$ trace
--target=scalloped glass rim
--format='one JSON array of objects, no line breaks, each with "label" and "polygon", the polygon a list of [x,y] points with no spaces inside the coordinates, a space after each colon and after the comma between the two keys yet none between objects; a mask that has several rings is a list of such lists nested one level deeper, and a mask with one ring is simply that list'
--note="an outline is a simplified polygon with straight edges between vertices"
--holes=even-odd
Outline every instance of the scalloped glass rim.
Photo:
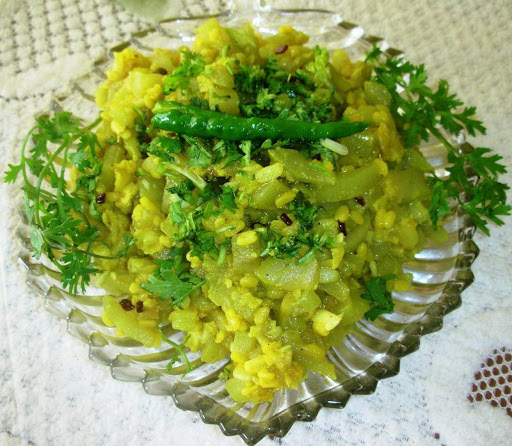
[{"label": "scalloped glass rim", "polygon": [[[352,394],[372,394],[380,379],[396,375],[399,371],[400,358],[418,349],[421,336],[442,329],[443,316],[461,304],[461,292],[474,281],[471,266],[478,254],[478,248],[472,239],[476,227],[455,203],[444,225],[451,237],[442,245],[429,245],[405,266],[415,279],[412,290],[405,293],[394,293],[396,307],[394,313],[380,317],[375,322],[361,321],[354,332],[346,337],[341,344],[330,351],[330,357],[336,367],[338,377],[336,381],[311,373],[297,390],[283,390],[277,393],[274,402],[262,404],[237,404],[231,400],[217,376],[228,360],[203,365],[182,378],[183,366],[179,364],[167,373],[165,366],[173,352],[165,346],[154,349],[146,349],[136,342],[117,335],[101,321],[101,290],[89,289],[85,296],[73,296],[60,288],[57,274],[43,259],[37,260],[30,255],[29,227],[20,205],[22,221],[16,232],[23,245],[19,258],[28,271],[27,285],[44,297],[47,310],[66,320],[68,333],[89,344],[89,359],[110,366],[113,379],[141,382],[146,392],[153,395],[170,395],[179,409],[197,411],[204,423],[217,424],[225,435],[240,435],[247,444],[254,444],[268,434],[283,437],[295,421],[313,421],[321,407],[344,408]],[[266,33],[276,31],[279,25],[292,23],[297,28],[311,35],[311,43],[319,43],[331,49],[342,47],[356,60],[376,43],[387,56],[402,56],[401,52],[392,48],[381,38],[365,35],[361,27],[342,21],[337,14],[316,10],[280,11],[268,9],[233,13],[227,11],[216,16],[220,22],[232,26],[249,21]],[[104,58],[95,63],[90,73],[78,79],[66,90],[56,95],[51,104],[51,110],[67,109],[86,120],[91,120],[97,111],[94,101],[94,90],[104,77],[111,60]],[[190,41],[193,29],[206,17],[192,17],[163,21],[153,28],[134,34],[129,41],[116,46],[110,51],[115,52],[130,46],[144,52],[156,46],[176,47]],[[446,176],[446,151],[438,142],[422,145],[423,152],[441,177]],[[459,151],[469,152],[474,149],[465,142],[463,134],[451,138]],[[165,327],[170,338],[179,342],[182,335]],[[476,175],[468,170],[468,176],[477,182]],[[190,360],[197,361],[198,355],[190,353]]]}]

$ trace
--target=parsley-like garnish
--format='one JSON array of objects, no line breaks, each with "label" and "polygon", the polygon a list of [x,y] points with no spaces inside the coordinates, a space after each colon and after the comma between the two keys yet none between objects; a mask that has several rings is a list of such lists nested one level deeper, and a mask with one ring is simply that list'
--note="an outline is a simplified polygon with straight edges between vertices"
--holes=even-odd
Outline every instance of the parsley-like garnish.
[{"label": "parsley-like garnish", "polygon": [[183,258],[186,248],[175,248],[167,260],[159,260],[155,263],[160,266],[157,271],[147,279],[149,281],[141,285],[142,288],[157,296],[161,300],[168,301],[180,308],[183,300],[196,290],[206,283],[206,281],[192,274],[188,273],[188,266],[184,263]]},{"label": "parsley-like garnish", "polygon": [[[430,139],[431,134],[444,144],[448,151],[448,160],[452,165],[447,169],[451,175],[444,180],[434,175],[431,180],[433,191],[429,211],[434,228],[437,228],[439,221],[450,212],[450,199],[455,200],[468,214],[479,229],[489,236],[488,222],[491,221],[499,225],[505,224],[500,216],[510,215],[511,206],[506,204],[506,192],[510,187],[499,181],[499,174],[506,173],[506,167],[500,163],[502,157],[498,155],[491,155],[491,149],[478,147],[471,153],[466,154],[459,150],[443,135],[442,130],[457,135],[465,129],[469,135],[474,136],[478,133],[485,134],[486,130],[482,122],[475,118],[476,107],[466,107],[457,95],[450,92],[448,83],[442,79],[435,90],[427,85],[428,78],[424,65],[414,65],[400,58],[392,58],[382,59],[382,51],[375,46],[365,59],[372,64],[375,74],[375,80],[385,86],[391,94],[392,98],[391,110],[404,145],[408,147]],[[467,178],[471,169],[479,175],[481,179],[476,183]]]},{"label": "parsley-like garnish", "polygon": [[240,160],[242,166],[247,166],[249,163],[253,152],[252,141],[247,140],[239,142],[222,140],[220,140],[212,147],[212,152],[214,156],[212,163],[216,164],[220,164],[226,167]]},{"label": "parsley-like garnish", "polygon": [[203,259],[205,254],[208,254],[213,260],[218,260],[220,255],[221,251],[224,251],[224,257],[225,255],[225,248],[223,248],[223,245],[217,245],[214,238],[216,234],[213,232],[202,229],[198,229],[190,235],[190,236],[186,241],[191,248],[190,255]]},{"label": "parsley-like garnish", "polygon": [[307,232],[296,236],[282,236],[275,231],[269,228],[257,228],[256,231],[260,236],[260,240],[263,250],[260,255],[261,257],[272,256],[278,258],[287,258],[298,257],[297,264],[308,264],[313,258],[315,253],[323,250],[323,248],[333,248],[333,238],[326,236]]},{"label": "parsley-like garnish", "polygon": [[304,194],[299,193],[293,201],[289,203],[289,209],[294,213],[295,217],[299,222],[301,231],[304,232],[311,230],[313,226],[316,217],[321,208],[322,207],[314,205],[304,198]]},{"label": "parsley-like garnish", "polygon": [[181,343],[183,344],[178,344],[170,340],[163,332],[160,327],[159,330],[162,340],[173,347],[173,355],[170,360],[166,367],[169,372],[173,369],[173,365],[178,362],[182,362],[186,367],[186,371],[183,373],[182,378],[194,369],[194,366],[191,365],[189,360],[184,349],[184,345],[188,339],[188,337]]},{"label": "parsley-like garnish", "polygon": [[219,196],[219,198],[221,202],[223,207],[233,212],[235,212],[238,208],[238,207],[235,202],[236,196],[235,192],[231,186],[225,185],[221,185],[222,192]]},{"label": "parsley-like garnish", "polygon": [[203,167],[205,168],[210,166],[212,162],[212,155],[209,150],[209,147],[206,142],[201,139],[197,137],[187,136],[183,136],[188,145],[187,150],[187,154],[189,158],[188,165],[195,167]]},{"label": "parsley-like garnish", "polygon": [[[79,120],[67,112],[56,112],[53,117],[43,116],[36,119],[36,126],[30,130],[22,146],[20,165],[10,165],[3,181],[13,183],[21,172],[23,178],[24,206],[30,229],[31,250],[35,258],[40,258],[44,252],[61,273],[64,288],[68,288],[71,293],[76,294],[80,288],[83,292],[90,281],[90,277],[98,271],[94,258],[118,258],[125,254],[132,242],[130,238],[126,238],[126,247],[114,256],[101,256],[92,253],[95,244],[102,243],[98,226],[101,220],[96,208],[95,193],[96,182],[102,166],[102,161],[96,152],[102,149],[96,136],[91,130],[99,123],[99,119],[87,127],[81,127]],[[72,164],[82,175],[76,180],[74,190],[68,191],[66,187],[66,170]],[[27,147],[31,136],[35,144],[27,155]],[[42,187],[46,179],[50,187]]]},{"label": "parsley-like garnish", "polygon": [[206,253],[220,265],[224,262],[227,251],[227,245],[231,242],[227,239],[219,244],[215,240],[216,232],[208,231],[203,228],[202,221],[214,215],[219,215],[226,209],[234,213],[238,208],[236,202],[237,196],[233,188],[226,184],[221,184],[217,181],[211,181],[195,194],[195,188],[193,183],[187,180],[168,189],[172,193],[176,194],[182,199],[171,203],[169,211],[169,219],[177,228],[174,238],[176,243],[183,243],[190,248],[190,255],[203,259]]},{"label": "parsley-like garnish", "polygon": [[139,108],[133,105],[132,104],[132,108],[136,113],[137,115],[134,120],[134,129],[137,134],[137,141],[140,146],[144,147],[151,139],[148,132],[151,126],[150,118],[151,118],[149,109],[145,108]]},{"label": "parsley-like garnish", "polygon": [[[168,191],[177,195],[184,201],[190,204],[195,204],[197,201],[193,194],[195,187],[194,183],[188,179],[183,180],[178,185],[168,188]],[[180,206],[181,208],[181,203]]]},{"label": "parsley-like garnish", "polygon": [[172,154],[177,154],[182,152],[184,147],[183,143],[180,139],[176,138],[169,138],[163,135],[159,135],[152,139],[149,145],[145,147],[146,152],[152,154],[161,158],[167,161],[174,161]]},{"label": "parsley-like garnish", "polygon": [[[331,75],[325,57],[327,53],[317,47],[314,51],[314,59],[307,67],[306,71],[298,70],[294,73],[290,73],[279,66],[277,57],[269,57],[265,65],[241,66],[235,76],[235,88],[241,99],[240,110],[244,116],[251,117],[294,119],[311,122],[324,121],[333,117],[333,109],[332,102],[334,89],[332,87],[326,88],[325,81]],[[284,96],[288,97],[288,101],[282,101]]]},{"label": "parsley-like garnish", "polygon": [[190,80],[200,75],[204,70],[206,63],[200,54],[194,53],[184,48],[181,52],[181,56],[183,60],[174,70],[172,73],[167,75],[164,82],[164,94],[168,94],[172,91],[179,89],[183,90],[187,88]]},{"label": "parsley-like garnish", "polygon": [[385,275],[387,276],[374,277],[368,281],[365,282],[365,292],[361,294],[361,298],[370,301],[370,309],[364,313],[364,317],[369,320],[373,321],[381,314],[394,312],[394,304],[392,299],[392,295],[387,289],[387,281],[397,277],[394,275]]},{"label": "parsley-like garnish", "polygon": [[184,48],[181,52],[183,60],[171,74],[167,75],[164,82],[163,93],[166,95],[179,88],[182,90],[187,88],[190,80],[196,77],[203,72],[206,63],[200,54],[194,53]]},{"label": "parsley-like garnish", "polygon": [[184,148],[184,143],[179,139],[175,138],[171,138],[161,135],[154,138],[149,145],[145,146],[145,151],[160,158],[160,164],[161,172],[165,175],[173,175],[168,173],[170,171],[182,175],[192,182],[198,189],[202,189],[207,185],[203,178],[196,174],[188,171],[185,167],[181,167],[176,164],[174,154],[178,154],[182,152]]}]

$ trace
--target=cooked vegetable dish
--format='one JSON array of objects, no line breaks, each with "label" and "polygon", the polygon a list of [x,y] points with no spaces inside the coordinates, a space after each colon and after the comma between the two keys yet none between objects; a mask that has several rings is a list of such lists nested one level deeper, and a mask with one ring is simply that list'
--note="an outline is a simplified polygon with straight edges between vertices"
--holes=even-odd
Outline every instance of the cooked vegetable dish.
[{"label": "cooked vegetable dish", "polygon": [[[254,28],[227,29],[212,18],[199,27],[192,48],[158,49],[146,56],[128,48],[116,53],[106,81],[97,89],[96,102],[102,111],[99,120],[85,128],[66,111],[39,118],[31,134],[35,143],[29,154],[24,146],[20,165],[11,166],[5,181],[13,181],[21,171],[25,180],[25,209],[31,225],[31,240],[36,258],[45,253],[58,269],[64,286],[73,294],[85,289],[91,279],[108,293],[103,302],[103,323],[149,348],[169,342],[176,352],[168,367],[185,373],[192,368],[185,351],[200,352],[201,362],[216,363],[229,355],[230,361],[221,374],[230,395],[236,402],[270,402],[278,389],[297,387],[310,371],[336,380],[335,367],[328,357],[330,347],[339,344],[361,318],[372,320],[395,309],[391,292],[407,291],[412,279],[402,268],[430,240],[435,243],[447,239],[440,223],[459,199],[461,187],[476,199],[461,205],[485,233],[488,220],[501,224],[500,216],[509,214],[505,193],[508,187],[496,180],[505,168],[484,148],[476,149],[469,160],[457,151],[444,132],[485,131],[471,107],[456,113],[461,103],[442,81],[435,92],[425,85],[424,68],[391,59],[383,60],[377,47],[362,61],[352,61],[344,51],[307,46],[308,36],[290,27],[282,27],[277,34],[263,38]],[[432,134],[446,145],[452,165],[448,180],[436,177],[417,146]],[[161,331],[168,324],[185,334],[182,345],[172,342]],[[467,181],[464,162],[483,177],[478,185]],[[406,89],[405,99],[397,93],[397,85]]]}]

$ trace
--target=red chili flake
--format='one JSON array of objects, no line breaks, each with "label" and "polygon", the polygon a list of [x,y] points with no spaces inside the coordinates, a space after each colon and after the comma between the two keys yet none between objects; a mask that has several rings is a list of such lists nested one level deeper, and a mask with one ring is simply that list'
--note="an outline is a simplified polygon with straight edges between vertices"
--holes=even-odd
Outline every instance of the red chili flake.
[{"label": "red chili flake", "polygon": [[338,228],[340,232],[341,234],[342,232],[345,236],[347,235],[346,226],[344,222],[338,221]]},{"label": "red chili flake", "polygon": [[143,312],[143,302],[141,301],[137,301],[136,304],[136,312],[139,313]]},{"label": "red chili flake", "polygon": [[128,299],[124,299],[120,301],[121,308],[122,307],[125,311],[129,311],[133,310],[134,306],[130,300]]},{"label": "red chili flake", "polygon": [[288,45],[287,44],[283,44],[285,45],[280,46],[275,49],[275,54],[278,55],[285,53],[288,49]]},{"label": "red chili flake", "polygon": [[96,196],[96,202],[97,204],[101,204],[105,203],[106,195],[105,193],[101,193]]},{"label": "red chili flake", "polygon": [[362,197],[355,197],[355,201],[360,205],[363,207],[364,207],[366,203],[364,198]]},{"label": "red chili flake", "polygon": [[293,223],[293,221],[288,217],[286,213],[282,213],[280,217],[283,222],[288,226],[291,226]]}]

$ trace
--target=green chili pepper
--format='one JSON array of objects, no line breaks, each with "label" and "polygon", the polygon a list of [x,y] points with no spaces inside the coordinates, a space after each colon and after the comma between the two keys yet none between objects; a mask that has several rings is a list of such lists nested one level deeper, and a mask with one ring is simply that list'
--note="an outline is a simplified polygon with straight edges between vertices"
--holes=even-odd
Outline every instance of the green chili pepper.
[{"label": "green chili pepper", "polygon": [[229,114],[206,110],[196,107],[173,102],[159,102],[153,110],[154,116],[151,121],[154,126],[161,129],[187,135],[207,138],[214,137],[224,140],[230,140],[234,141],[260,139],[285,139],[307,141],[314,141],[325,138],[335,139],[351,135],[362,131],[368,127],[369,123],[365,122],[350,122],[346,120],[324,123],[318,123],[283,119],[251,118],[240,117]]}]

